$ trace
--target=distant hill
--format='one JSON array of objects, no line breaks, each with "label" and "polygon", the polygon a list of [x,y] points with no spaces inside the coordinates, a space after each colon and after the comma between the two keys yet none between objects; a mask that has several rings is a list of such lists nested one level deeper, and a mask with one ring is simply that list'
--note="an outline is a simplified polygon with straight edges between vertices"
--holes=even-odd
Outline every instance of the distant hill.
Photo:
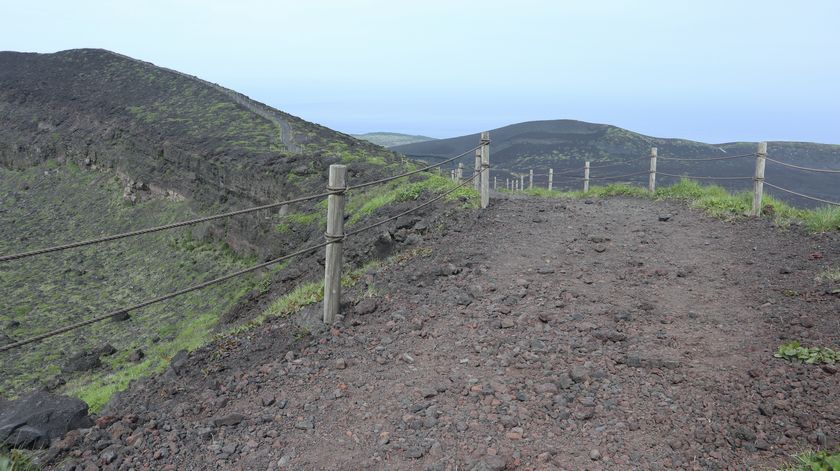
[{"label": "distant hill", "polygon": [[435,140],[435,138],[419,135],[412,135],[388,132],[370,132],[372,133],[360,134],[353,134],[352,136],[358,139],[365,140],[384,147],[391,147],[415,143]]},{"label": "distant hill", "polygon": [[[519,123],[491,130],[491,163],[502,177],[535,169],[535,173],[544,173],[551,166],[556,172],[581,167],[585,161],[606,160],[610,162],[629,162],[601,171],[593,168],[592,177],[630,173],[647,170],[648,160],[633,160],[650,154],[650,147],[657,147],[659,156],[695,158],[735,155],[755,152],[756,143],[744,142],[717,144],[710,144],[688,140],[647,136],[614,126],[571,120],[549,120]],[[834,145],[797,142],[768,142],[768,155],[779,160],[819,168],[840,169],[840,145]],[[836,175],[814,174],[788,169],[768,163],[766,177],[778,185],[800,190],[811,195],[840,199],[840,189]],[[662,161],[658,165],[659,172],[708,176],[752,176],[754,172],[754,159],[740,159],[701,163]],[[419,159],[433,161],[454,155],[478,143],[479,133],[463,136],[398,146],[391,149]],[[746,188],[751,182],[724,182],[723,186],[733,189]],[[646,175],[627,179],[640,182],[646,181]],[[660,176],[659,181],[666,183],[675,179]]]}]

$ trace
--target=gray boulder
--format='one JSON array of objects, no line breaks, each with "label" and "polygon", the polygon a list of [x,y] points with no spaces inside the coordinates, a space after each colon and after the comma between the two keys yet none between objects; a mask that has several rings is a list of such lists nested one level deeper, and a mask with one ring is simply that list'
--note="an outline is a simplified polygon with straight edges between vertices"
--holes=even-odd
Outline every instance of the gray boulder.
[{"label": "gray boulder", "polygon": [[93,423],[88,414],[88,407],[86,403],[76,398],[57,395],[42,391],[38,391],[14,401],[0,401],[0,444],[15,448],[24,448],[35,449],[48,447],[51,439],[63,436],[67,432],[74,429],[91,427]]}]

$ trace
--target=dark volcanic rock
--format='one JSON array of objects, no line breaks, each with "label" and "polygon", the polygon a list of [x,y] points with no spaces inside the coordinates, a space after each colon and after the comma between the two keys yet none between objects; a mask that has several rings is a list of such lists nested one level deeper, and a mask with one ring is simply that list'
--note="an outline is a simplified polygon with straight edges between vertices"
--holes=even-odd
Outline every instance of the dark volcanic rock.
[{"label": "dark volcanic rock", "polygon": [[12,447],[23,448],[43,448],[49,445],[49,440],[61,436],[70,430],[92,426],[94,422],[88,417],[88,405],[79,399],[56,395],[45,392],[39,391],[18,400],[0,403],[0,442]]}]

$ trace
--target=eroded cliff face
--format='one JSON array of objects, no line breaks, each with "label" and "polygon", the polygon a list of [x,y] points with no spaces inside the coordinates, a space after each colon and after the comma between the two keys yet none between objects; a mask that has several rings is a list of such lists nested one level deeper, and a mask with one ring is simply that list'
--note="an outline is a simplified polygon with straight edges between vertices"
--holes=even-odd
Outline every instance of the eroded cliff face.
[{"label": "eroded cliff face", "polygon": [[[0,165],[16,170],[50,161],[75,164],[92,171],[113,171],[125,176],[127,205],[132,199],[174,195],[188,199],[199,214],[272,202],[323,190],[329,164],[348,163],[351,179],[359,181],[396,171],[404,163],[397,154],[257,103],[240,94],[190,76],[103,50],[68,50],[53,54],[0,53]],[[225,238],[233,247],[269,256],[307,239],[318,230],[279,234],[271,229],[276,222],[267,214],[250,214],[215,224],[208,232]],[[288,209],[297,212],[313,212],[313,204]]]}]

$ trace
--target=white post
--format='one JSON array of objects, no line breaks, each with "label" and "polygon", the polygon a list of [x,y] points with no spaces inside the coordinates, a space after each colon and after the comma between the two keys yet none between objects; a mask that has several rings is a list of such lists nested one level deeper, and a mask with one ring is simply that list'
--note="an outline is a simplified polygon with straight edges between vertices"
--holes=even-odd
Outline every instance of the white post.
[{"label": "white post", "polygon": [[549,170],[548,181],[548,190],[551,191],[553,190],[553,168],[550,168]]},{"label": "white post", "polygon": [[533,189],[533,183],[534,173],[533,169],[530,169],[529,172],[529,190],[532,189]]},{"label": "white post", "polygon": [[463,170],[464,166],[463,163],[459,163],[458,166],[456,173],[456,181],[460,184],[463,180]]},{"label": "white post", "polygon": [[658,149],[656,147],[652,147],[650,157],[649,182],[649,192],[655,192],[656,180],[657,158]]},{"label": "white post", "polygon": [[329,325],[334,322],[340,306],[341,290],[341,279],[344,230],[343,232],[346,182],[347,166],[335,164],[329,167],[329,175],[327,191],[331,193],[328,197],[326,240],[330,243],[326,246],[323,322]]},{"label": "white post", "polygon": [[478,173],[481,171],[481,157],[482,151],[481,146],[475,150],[474,165],[474,177],[473,182],[474,190],[478,192],[481,190],[481,178]]},{"label": "white post", "polygon": [[[489,201],[490,157],[490,139],[489,132],[482,132],[481,136],[480,159],[480,167],[482,174],[480,178],[481,182],[481,207],[486,209],[489,205]],[[494,178],[494,190],[495,188],[495,176]]]},{"label": "white post", "polygon": [[498,189],[497,177],[495,175],[493,178],[494,183],[493,185],[493,189],[494,191]]},{"label": "white post", "polygon": [[518,187],[520,191],[524,190],[524,174],[522,175],[520,175],[519,187]]},{"label": "white post", "polygon": [[583,189],[584,193],[588,192],[589,190],[589,181],[590,167],[590,163],[589,161],[585,161],[584,174],[584,185]]},{"label": "white post", "polygon": [[453,168],[450,172],[450,177],[452,181],[454,181],[456,180],[455,175],[455,171]]},{"label": "white post", "polygon": [[754,180],[754,195],[751,215],[755,217],[759,216],[761,212],[761,207],[763,196],[763,188],[767,148],[767,142],[759,142],[757,151]]}]

